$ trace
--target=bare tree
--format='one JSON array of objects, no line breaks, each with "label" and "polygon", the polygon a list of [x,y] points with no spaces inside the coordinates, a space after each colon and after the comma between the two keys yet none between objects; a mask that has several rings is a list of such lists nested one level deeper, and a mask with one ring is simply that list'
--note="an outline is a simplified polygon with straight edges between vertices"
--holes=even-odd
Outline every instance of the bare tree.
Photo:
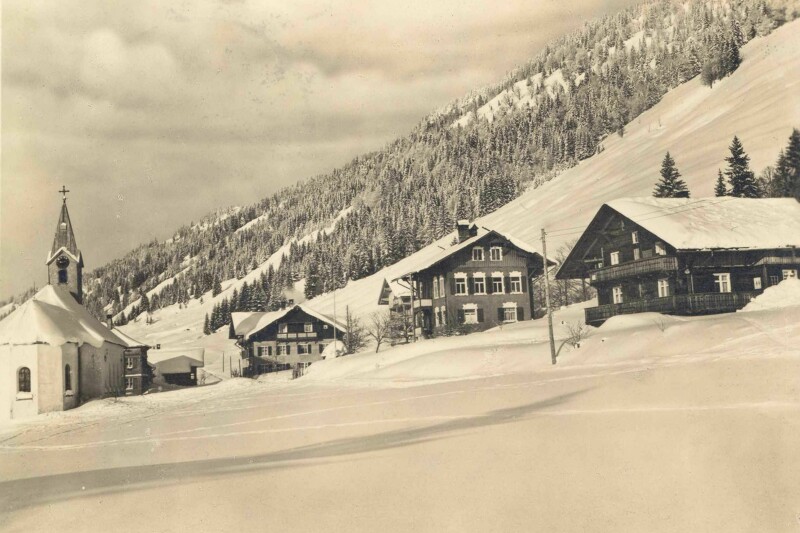
[{"label": "bare tree", "polygon": [[389,336],[392,326],[392,318],[390,312],[386,311],[387,312],[376,312],[370,315],[366,330],[367,334],[376,341],[376,347],[375,352],[377,353],[382,342]]},{"label": "bare tree", "polygon": [[345,352],[347,355],[355,353],[364,348],[366,344],[365,330],[360,321],[360,320],[351,313],[348,306],[346,310],[345,329],[345,335],[343,342],[345,348]]}]

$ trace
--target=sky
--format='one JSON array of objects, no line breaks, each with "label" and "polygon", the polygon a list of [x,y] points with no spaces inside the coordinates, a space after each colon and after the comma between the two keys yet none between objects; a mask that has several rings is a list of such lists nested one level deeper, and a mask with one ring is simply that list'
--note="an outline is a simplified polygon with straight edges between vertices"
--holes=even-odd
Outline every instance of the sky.
[{"label": "sky", "polygon": [[474,89],[500,81],[507,72],[534,56],[548,40],[580,27],[585,21],[636,3],[632,0],[511,0],[504,2],[468,0],[407,0],[403,2],[323,1],[199,1],[11,0],[2,4],[2,154],[0,190],[0,300],[46,281],[44,261],[52,241],[61,200],[57,189],[66,184],[71,218],[88,271],[102,265],[142,243],[167,238],[181,226],[223,207],[250,204],[288,185],[335,168],[406,133],[427,114]]}]

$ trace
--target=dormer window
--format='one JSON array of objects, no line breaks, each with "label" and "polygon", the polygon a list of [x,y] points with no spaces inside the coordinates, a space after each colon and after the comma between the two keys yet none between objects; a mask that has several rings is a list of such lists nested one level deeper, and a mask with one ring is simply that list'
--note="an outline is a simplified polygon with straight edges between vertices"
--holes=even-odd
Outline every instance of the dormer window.
[{"label": "dormer window", "polygon": [[484,259],[484,248],[482,247],[474,247],[472,250],[472,260],[475,261],[483,261]]},{"label": "dormer window", "polygon": [[501,246],[492,246],[490,249],[490,261],[500,261],[502,260],[503,250]]}]

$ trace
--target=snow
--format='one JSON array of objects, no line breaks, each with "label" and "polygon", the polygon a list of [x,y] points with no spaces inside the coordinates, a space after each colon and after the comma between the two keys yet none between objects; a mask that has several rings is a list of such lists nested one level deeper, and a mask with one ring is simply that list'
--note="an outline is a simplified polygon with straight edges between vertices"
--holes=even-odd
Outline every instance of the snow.
[{"label": "snow", "polygon": [[269,218],[269,214],[265,213],[257,217],[238,228],[234,233],[238,233],[246,231],[263,222],[267,221]]},{"label": "snow", "polygon": [[339,322],[330,317],[321,314],[307,305],[297,304],[277,311],[263,312],[240,312],[232,313],[232,322],[234,326],[234,331],[237,336],[241,335],[247,338],[280,319],[292,311],[299,309],[320,320],[338,326],[339,329],[344,330],[344,326]]},{"label": "snow", "polygon": [[[665,151],[672,153],[693,197],[711,197],[718,168],[723,167],[732,137],[738,135],[751,159],[751,167],[757,171],[774,163],[780,149],[784,147],[793,128],[800,124],[800,105],[796,105],[795,95],[800,91],[800,54],[800,19],[781,27],[766,37],[752,40],[741,49],[743,64],[730,76],[716,83],[712,89],[703,85],[698,77],[669,92],[662,101],[627,125],[623,138],[613,134],[604,141],[604,151],[563,172],[558,176],[488,215],[477,220],[478,225],[509,233],[529,242],[538,242],[541,227],[549,230],[548,250],[555,250],[579,236],[602,204],[623,197],[641,197],[651,195]],[[456,233],[451,233],[407,258],[370,276],[350,283],[336,292],[337,308],[348,306],[356,316],[365,316],[379,309],[376,303],[385,279],[394,279],[448,247]],[[307,302],[324,313],[332,314],[333,298],[330,292]]]},{"label": "snow", "polygon": [[751,313],[752,312],[800,306],[800,279],[785,279],[778,284],[765,289],[763,293],[752,300],[742,309],[739,312]]},{"label": "snow", "polygon": [[727,248],[748,249],[764,249],[800,246],[800,203],[792,198],[758,199],[735,198],[731,197],[688,199],[643,197],[617,199],[606,203],[611,208],[632,220],[679,250],[694,250]]},{"label": "snow", "polygon": [[95,318],[73,298],[71,294],[63,288],[47,285],[0,323],[0,344],[25,345],[41,343],[57,346],[70,342],[80,345],[86,343],[99,348],[105,341],[122,346],[128,345]]}]

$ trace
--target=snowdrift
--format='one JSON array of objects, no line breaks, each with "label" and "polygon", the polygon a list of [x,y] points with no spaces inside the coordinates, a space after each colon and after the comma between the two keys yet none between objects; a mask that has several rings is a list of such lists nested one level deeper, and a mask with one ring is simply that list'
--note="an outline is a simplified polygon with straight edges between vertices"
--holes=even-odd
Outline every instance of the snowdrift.
[{"label": "snowdrift", "polygon": [[750,312],[785,308],[787,307],[800,306],[800,279],[788,279],[782,281],[777,285],[767,288],[762,294],[755,298],[742,309],[738,312]]}]

